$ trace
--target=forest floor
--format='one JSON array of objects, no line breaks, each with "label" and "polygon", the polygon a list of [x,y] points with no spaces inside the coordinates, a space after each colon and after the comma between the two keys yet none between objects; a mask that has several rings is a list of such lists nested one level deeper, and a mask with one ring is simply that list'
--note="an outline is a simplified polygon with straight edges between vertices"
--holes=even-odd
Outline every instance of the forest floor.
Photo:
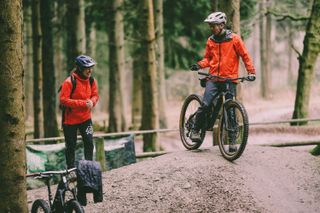
[{"label": "forest floor", "polygon": [[[172,132],[160,135],[161,146],[170,153],[155,158],[149,159],[127,166],[112,170],[103,174],[103,182],[104,202],[94,204],[92,197],[88,196],[89,202],[85,209],[88,213],[101,212],[251,212],[307,212],[319,212],[320,206],[319,200],[320,192],[320,158],[313,156],[308,152],[315,146],[277,148],[263,145],[273,143],[280,143],[310,140],[320,140],[320,127],[315,123],[310,123],[310,126],[301,128],[291,127],[287,124],[277,125],[251,125],[250,134],[247,148],[241,157],[233,163],[226,161],[221,155],[217,146],[212,147],[212,137],[208,134],[204,143],[198,150],[186,151],[181,143],[178,132]],[[268,100],[261,100],[246,98],[245,105],[249,114],[250,122],[257,122],[283,120],[289,120],[292,114],[294,102],[294,93],[283,91]],[[182,102],[171,102],[167,105],[170,109],[167,115],[171,118],[169,128],[177,128],[179,115]],[[316,118],[320,117],[320,98],[317,93],[310,102],[309,117]],[[38,198],[46,198],[46,188],[28,191],[28,199],[30,206],[32,201]],[[141,152],[142,143],[141,138],[137,137],[135,142],[136,152]]]}]

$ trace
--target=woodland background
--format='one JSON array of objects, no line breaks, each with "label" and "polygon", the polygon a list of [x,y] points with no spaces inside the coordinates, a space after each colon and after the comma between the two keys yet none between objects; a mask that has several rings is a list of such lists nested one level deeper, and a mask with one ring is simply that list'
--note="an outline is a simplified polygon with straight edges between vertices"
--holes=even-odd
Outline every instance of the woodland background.
[{"label": "woodland background", "polygon": [[[0,175],[0,183],[15,186],[13,191],[0,191],[0,196],[8,196],[8,202],[1,202],[0,209],[10,207],[15,208],[16,212],[24,212],[25,194],[21,193],[25,187],[24,178],[13,181],[12,177],[24,177],[24,149],[25,133],[32,130],[33,138],[55,137],[60,135],[60,112],[58,108],[58,87],[69,74],[74,65],[74,58],[80,54],[91,55],[98,63],[93,72],[98,81],[101,100],[93,113],[105,121],[105,125],[96,127],[101,131],[118,132],[133,129],[149,130],[170,127],[167,114],[171,109],[167,108],[170,102],[179,103],[193,90],[201,91],[195,76],[189,72],[188,67],[202,57],[206,41],[211,32],[203,20],[213,11],[224,11],[228,17],[227,27],[240,34],[246,43],[257,70],[257,80],[254,84],[241,86],[238,98],[242,100],[244,91],[254,91],[252,98],[259,97],[269,100],[272,107],[272,95],[278,91],[288,88],[296,92],[296,96],[292,118],[308,118],[309,99],[318,91],[311,91],[312,84],[317,84],[320,78],[318,56],[320,49],[320,0],[275,0],[225,0],[176,0],[107,0],[2,0],[0,4],[0,20],[2,24],[0,39],[3,58],[0,64],[0,86],[3,91],[0,103],[1,131],[4,140],[0,144],[0,170],[8,172],[4,175]],[[144,151],[157,151],[157,134],[143,134]],[[21,200],[15,198],[13,194],[21,194]],[[305,125],[293,121],[292,125]]]}]

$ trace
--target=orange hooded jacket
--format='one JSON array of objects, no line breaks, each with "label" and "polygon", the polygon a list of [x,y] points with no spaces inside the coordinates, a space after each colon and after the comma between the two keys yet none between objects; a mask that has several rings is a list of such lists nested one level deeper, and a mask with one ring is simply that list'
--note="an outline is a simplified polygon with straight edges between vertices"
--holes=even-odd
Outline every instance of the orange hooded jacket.
[{"label": "orange hooded jacket", "polygon": [[206,46],[204,58],[200,61],[198,63],[201,68],[210,67],[209,72],[210,74],[226,78],[238,78],[239,56],[241,57],[245,65],[246,69],[249,74],[255,74],[255,69],[251,59],[247,50],[242,40],[238,35],[231,32],[231,31],[227,30],[225,36],[221,41],[217,41],[214,36],[210,36],[207,41]]},{"label": "orange hooded jacket", "polygon": [[96,79],[95,78],[91,86],[89,78],[87,79],[83,79],[77,74],[74,71],[72,74],[75,78],[76,82],[76,86],[73,93],[71,98],[70,96],[72,87],[71,77],[69,77],[63,82],[61,91],[60,96],[60,104],[67,107],[64,113],[64,120],[63,124],[71,125],[83,123],[85,121],[91,119],[91,109],[87,108],[86,104],[86,100],[89,99],[93,102],[93,106],[95,106],[99,99]]}]

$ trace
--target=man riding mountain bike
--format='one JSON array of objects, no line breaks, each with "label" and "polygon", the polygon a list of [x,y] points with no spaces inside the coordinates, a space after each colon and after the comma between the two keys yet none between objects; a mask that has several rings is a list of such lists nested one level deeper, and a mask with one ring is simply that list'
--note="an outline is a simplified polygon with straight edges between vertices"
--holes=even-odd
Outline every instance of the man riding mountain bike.
[{"label": "man riding mountain bike", "polygon": [[[224,78],[237,78],[239,73],[238,69],[239,65],[239,57],[241,57],[244,63],[249,76],[248,75],[248,80],[255,81],[255,69],[248,52],[240,36],[234,33],[230,30],[226,30],[225,28],[227,20],[225,13],[221,12],[213,12],[203,21],[208,24],[213,33],[207,40],[204,58],[195,64],[191,65],[190,69],[193,71],[209,67],[209,74]],[[205,117],[212,106],[212,101],[223,91],[228,87],[231,92],[226,95],[226,100],[233,99],[236,95],[236,91],[237,81],[227,82],[218,78],[208,79],[206,83],[203,99],[201,106],[198,108],[193,129],[190,136],[191,140],[195,142],[201,141],[200,129],[202,129]],[[236,146],[231,142],[229,149],[230,152],[236,152]]]}]

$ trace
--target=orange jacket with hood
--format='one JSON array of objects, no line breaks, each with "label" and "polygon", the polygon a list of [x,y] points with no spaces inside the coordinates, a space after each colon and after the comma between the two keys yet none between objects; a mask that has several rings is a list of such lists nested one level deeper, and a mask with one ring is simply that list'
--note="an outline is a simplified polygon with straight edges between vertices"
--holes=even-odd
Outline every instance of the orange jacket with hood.
[{"label": "orange jacket with hood", "polygon": [[73,72],[72,74],[76,81],[76,86],[73,93],[71,98],[70,96],[72,88],[71,76],[69,77],[63,82],[61,91],[60,96],[60,104],[66,107],[64,114],[64,124],[70,125],[83,123],[85,121],[91,119],[91,109],[87,108],[86,102],[89,98],[93,102],[93,106],[95,106],[99,99],[96,79],[95,78],[91,86],[89,78],[83,80],[77,73]]},{"label": "orange jacket with hood", "polygon": [[209,72],[210,74],[226,78],[238,78],[239,57],[241,57],[245,65],[246,69],[249,74],[255,74],[255,69],[251,59],[247,50],[241,38],[237,35],[228,30],[227,29],[224,36],[223,34],[223,38],[217,39],[216,36],[210,36],[207,41],[206,46],[204,58],[200,61],[198,63],[201,68],[210,67]]}]

